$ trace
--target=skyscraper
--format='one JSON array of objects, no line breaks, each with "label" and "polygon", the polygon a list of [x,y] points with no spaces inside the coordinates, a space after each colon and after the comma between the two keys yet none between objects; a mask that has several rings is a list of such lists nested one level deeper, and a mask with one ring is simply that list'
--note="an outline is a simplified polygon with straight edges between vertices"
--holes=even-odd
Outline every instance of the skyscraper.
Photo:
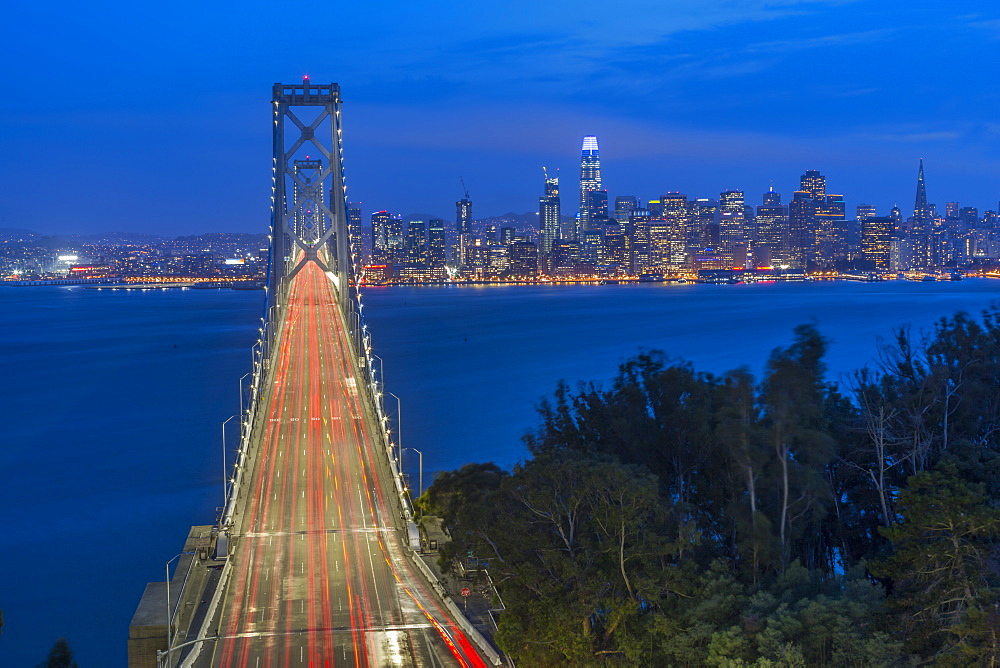
[{"label": "skyscraper", "polygon": [[626,223],[628,222],[631,212],[639,208],[639,200],[634,196],[617,196],[614,201],[614,217],[619,223],[623,231]]},{"label": "skyscraper", "polygon": [[580,199],[580,214],[576,236],[579,240],[581,230],[590,229],[591,212],[587,192],[602,189],[602,180],[598,142],[596,136],[584,136],[581,153]]},{"label": "skyscraper", "polygon": [[645,273],[651,271],[650,225],[650,211],[646,209],[636,209],[631,212],[626,235],[628,239],[630,267],[632,273]]},{"label": "skyscraper", "polygon": [[809,265],[817,266],[832,266],[835,262],[847,258],[847,232],[846,211],[843,196],[826,192],[826,178],[818,170],[807,170],[800,178],[800,189],[795,192],[789,206],[789,263],[805,268]]},{"label": "skyscraper", "polygon": [[348,203],[347,212],[348,223],[347,227],[350,238],[350,253],[354,263],[361,263],[362,241],[362,234],[361,203]]},{"label": "skyscraper", "polygon": [[539,252],[542,257],[543,266],[546,270],[550,267],[546,262],[554,247],[561,239],[560,225],[561,221],[561,214],[558,171],[552,178],[548,175],[547,171],[543,166],[544,184],[544,195],[539,198],[540,239]]},{"label": "skyscraper", "polygon": [[443,278],[446,261],[446,248],[445,225],[444,219],[433,218],[428,221],[428,266],[434,273],[436,278]]},{"label": "skyscraper", "polygon": [[671,269],[677,269],[686,264],[689,253],[692,255],[697,252],[697,248],[690,248],[689,240],[691,229],[694,225],[687,196],[673,191],[662,196],[661,201],[663,208],[662,216],[665,223],[667,235],[667,251],[664,258]]},{"label": "skyscraper", "polygon": [[407,258],[407,264],[416,267],[424,269],[428,266],[429,258],[429,254],[427,230],[428,227],[426,222],[421,220],[412,220],[407,223],[406,231],[405,246]]},{"label": "skyscraper", "polygon": [[787,260],[790,265],[805,269],[812,259],[813,253],[815,236],[811,193],[804,190],[798,190],[793,193],[793,198],[789,204],[789,250]]},{"label": "skyscraper", "polygon": [[934,265],[933,230],[932,232],[933,216],[932,208],[927,201],[923,162],[920,158],[918,173],[914,210],[911,225],[911,236],[912,260],[914,268],[926,268]]},{"label": "skyscraper", "polygon": [[826,178],[817,170],[807,170],[800,178],[800,190],[809,193],[812,199],[820,199],[826,195]]},{"label": "skyscraper", "polygon": [[865,219],[877,216],[877,211],[875,205],[871,205],[863,203],[856,206],[856,219],[859,223]]},{"label": "skyscraper", "polygon": [[861,220],[861,255],[866,269],[884,272],[890,270],[890,255],[893,236],[893,221],[891,217],[869,216]]},{"label": "skyscraper", "polygon": [[758,241],[760,245],[769,249],[771,264],[787,264],[786,251],[788,235],[788,206],[782,205],[780,193],[775,192],[773,186],[763,194],[762,204],[757,206],[756,214]]},{"label": "skyscraper", "polygon": [[601,189],[596,190],[592,190],[587,193],[587,204],[590,229],[602,229],[609,217],[608,202],[608,194],[607,190]]},{"label": "skyscraper", "polygon": [[391,214],[387,211],[380,211],[372,214],[371,218],[372,228],[372,263],[377,264],[393,264],[402,260],[404,242],[403,235],[402,218],[397,214]]},{"label": "skyscraper", "polygon": [[815,257],[822,265],[831,266],[837,261],[846,258],[846,205],[841,195],[827,193],[822,197],[813,200],[813,215],[815,223],[816,237]]},{"label": "skyscraper", "polygon": [[744,266],[745,259],[737,257],[737,245],[745,241],[745,208],[744,192],[737,190],[731,190],[720,193],[720,219],[719,224],[720,250],[728,269],[737,266]]},{"label": "skyscraper", "polygon": [[458,237],[459,266],[467,266],[466,249],[470,244],[472,236],[472,202],[466,191],[466,197],[456,202],[456,221]]}]

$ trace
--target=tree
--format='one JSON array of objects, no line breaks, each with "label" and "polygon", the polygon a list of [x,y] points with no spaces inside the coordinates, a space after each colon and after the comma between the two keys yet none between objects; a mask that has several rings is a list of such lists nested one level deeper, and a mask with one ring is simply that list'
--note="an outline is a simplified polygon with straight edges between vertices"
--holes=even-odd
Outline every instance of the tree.
[{"label": "tree", "polygon": [[832,570],[830,546],[823,544],[820,528],[824,515],[832,504],[832,496],[826,477],[827,467],[834,457],[835,444],[828,432],[826,405],[832,389],[824,380],[825,365],[822,360],[827,343],[813,325],[800,325],[794,329],[794,342],[789,348],[774,350],[767,365],[767,375],[761,391],[761,400],[764,426],[773,449],[776,472],[774,486],[774,515],[784,566],[799,556],[807,566],[824,566]]},{"label": "tree", "polygon": [[38,666],[38,668],[78,668],[77,664],[73,658],[72,653],[67,641],[60,637],[55,643],[49,653],[47,660]]},{"label": "tree", "polygon": [[439,564],[444,572],[450,571],[456,558],[463,558],[469,551],[479,556],[497,555],[495,546],[489,545],[486,529],[492,522],[491,518],[499,509],[496,504],[503,502],[498,496],[502,481],[510,475],[490,461],[484,464],[467,464],[458,470],[441,473],[415,504],[420,516],[431,515],[441,517],[444,524],[450,531],[452,539],[440,548]]},{"label": "tree", "polygon": [[595,665],[635,650],[645,616],[653,613],[650,604],[669,583],[661,568],[662,560],[677,550],[663,538],[656,479],[646,470],[573,451],[543,454],[518,466],[502,486],[514,504],[505,506],[504,518],[492,525],[490,538],[502,559],[490,570],[508,610],[501,618],[496,641],[519,662],[535,665]]},{"label": "tree", "polygon": [[902,521],[881,531],[893,544],[894,554],[872,565],[872,573],[891,582],[891,606],[914,651],[926,658],[956,654],[976,657],[975,663],[995,665],[1000,657],[1000,626],[996,617],[999,588],[996,555],[996,540],[1000,535],[1000,511],[988,504],[983,485],[962,480],[953,462],[944,461],[932,470],[912,476],[899,496],[898,506]]}]

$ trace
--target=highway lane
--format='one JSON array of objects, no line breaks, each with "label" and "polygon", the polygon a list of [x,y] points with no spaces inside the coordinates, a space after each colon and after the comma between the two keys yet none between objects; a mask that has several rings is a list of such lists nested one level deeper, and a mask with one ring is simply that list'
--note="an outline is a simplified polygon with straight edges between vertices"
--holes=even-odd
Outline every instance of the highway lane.
[{"label": "highway lane", "polygon": [[229,576],[218,616],[218,633],[224,637],[199,659],[214,666],[472,666],[485,665],[433,590],[405,554],[402,517],[381,439],[362,400],[358,384],[364,382],[356,367],[330,279],[312,262],[292,279],[266,389],[257,412],[258,460],[249,479],[245,494],[235,513]]}]

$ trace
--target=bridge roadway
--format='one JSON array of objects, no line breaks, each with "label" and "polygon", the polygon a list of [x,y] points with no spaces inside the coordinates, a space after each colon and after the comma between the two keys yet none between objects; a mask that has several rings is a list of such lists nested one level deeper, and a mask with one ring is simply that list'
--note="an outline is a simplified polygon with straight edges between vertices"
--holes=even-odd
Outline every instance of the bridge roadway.
[{"label": "bridge roadway", "polygon": [[486,666],[457,622],[403,550],[404,523],[381,438],[358,390],[359,374],[330,279],[311,261],[292,279],[266,391],[257,410],[258,457],[243,500],[235,512],[230,569],[217,614],[219,641],[206,646],[196,661],[197,665],[266,667],[273,666]]}]

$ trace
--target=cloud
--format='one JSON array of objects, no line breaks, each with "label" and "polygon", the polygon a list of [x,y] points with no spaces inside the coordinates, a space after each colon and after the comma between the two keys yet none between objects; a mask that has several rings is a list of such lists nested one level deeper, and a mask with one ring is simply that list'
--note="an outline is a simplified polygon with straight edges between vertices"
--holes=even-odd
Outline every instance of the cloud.
[{"label": "cloud", "polygon": [[965,134],[955,131],[928,131],[924,132],[890,132],[874,133],[870,134],[862,133],[852,136],[859,141],[869,141],[900,143],[925,143],[930,142],[953,141],[963,138]]},{"label": "cloud", "polygon": [[821,48],[850,46],[881,41],[900,33],[900,28],[893,27],[881,29],[817,36],[805,38],[762,42],[748,45],[743,51],[747,53],[786,53]]}]

